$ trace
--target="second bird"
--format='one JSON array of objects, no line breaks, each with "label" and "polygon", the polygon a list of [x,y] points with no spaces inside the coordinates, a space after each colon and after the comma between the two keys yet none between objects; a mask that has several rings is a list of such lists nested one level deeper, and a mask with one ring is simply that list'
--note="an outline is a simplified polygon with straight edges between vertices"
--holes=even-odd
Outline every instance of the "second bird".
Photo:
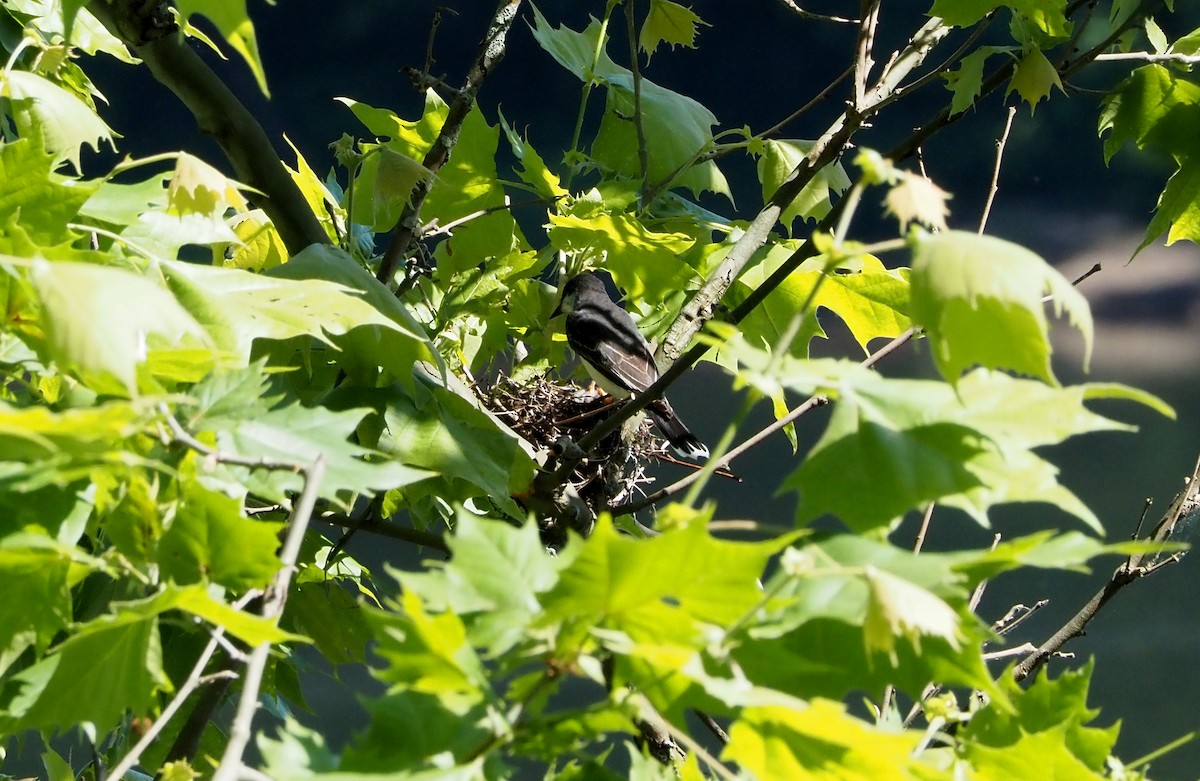
[{"label": "second bird", "polygon": [[[562,300],[555,313],[566,313],[565,331],[569,345],[587,367],[594,380],[607,392],[616,398],[623,398],[643,392],[658,379],[659,373],[648,342],[638,329],[630,315],[610,298],[602,280],[590,272],[575,276],[565,284]],[[664,397],[649,403],[646,412],[679,455],[696,460],[707,458],[710,452],[680,420]]]}]

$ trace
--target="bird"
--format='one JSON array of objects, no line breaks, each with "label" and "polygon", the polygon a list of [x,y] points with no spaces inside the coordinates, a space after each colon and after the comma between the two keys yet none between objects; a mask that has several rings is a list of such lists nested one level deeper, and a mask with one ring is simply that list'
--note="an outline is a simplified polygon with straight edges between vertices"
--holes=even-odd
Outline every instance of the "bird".
[{"label": "bird", "polygon": [[[561,301],[552,315],[565,314],[565,332],[569,346],[582,361],[598,385],[615,398],[622,399],[644,392],[659,378],[659,372],[649,344],[627,312],[610,298],[602,280],[592,272],[585,272],[573,277],[565,284]],[[695,460],[707,459],[710,451],[680,420],[664,396],[648,404],[645,411],[679,456]]]}]

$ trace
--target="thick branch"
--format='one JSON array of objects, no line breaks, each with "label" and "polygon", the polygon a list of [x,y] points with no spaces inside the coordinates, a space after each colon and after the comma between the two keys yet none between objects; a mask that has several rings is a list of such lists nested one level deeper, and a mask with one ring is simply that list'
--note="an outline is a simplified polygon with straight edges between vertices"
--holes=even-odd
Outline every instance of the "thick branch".
[{"label": "thick branch", "polygon": [[251,193],[249,197],[267,213],[290,253],[295,254],[308,245],[329,242],[327,235],[283,164],[261,125],[225,84],[189,46],[171,18],[165,3],[155,4],[147,11],[146,3],[133,0],[94,0],[86,7],[142,60],[156,79],[173,92],[194,116],[200,131],[217,142],[233,167],[236,179],[263,194]]},{"label": "thick branch", "polygon": [[[504,56],[507,34],[515,18],[522,0],[502,0],[493,18],[475,61],[469,71],[464,84],[450,104],[447,117],[438,135],[422,162],[424,168],[436,173],[448,160],[458,140],[462,125],[474,105],[477,92],[488,75]],[[383,284],[389,284],[420,233],[420,212],[433,184],[433,177],[423,177],[414,187],[408,203],[401,215],[390,243],[382,259],[377,277]]]},{"label": "thick branch", "polygon": [[[837,159],[847,147],[862,123],[880,109],[905,78],[923,62],[933,48],[950,31],[939,18],[934,18],[926,22],[912,37],[907,45],[893,56],[877,83],[867,92],[864,105],[845,111],[814,144],[809,153],[771,197],[705,284],[685,306],[661,342],[656,357],[660,365],[675,363],[696,334],[715,313],[718,304],[756,251],[765,244],[783,211],[825,166]],[[785,277],[777,274],[754,302],[753,307]],[[787,274],[795,267],[789,265]]]}]

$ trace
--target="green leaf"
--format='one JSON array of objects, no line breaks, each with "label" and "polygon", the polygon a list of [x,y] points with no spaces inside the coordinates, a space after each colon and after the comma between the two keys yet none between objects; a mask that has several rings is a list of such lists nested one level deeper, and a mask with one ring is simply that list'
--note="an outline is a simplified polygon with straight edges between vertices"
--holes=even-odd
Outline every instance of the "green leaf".
[{"label": "green leaf", "polygon": [[[142,715],[148,714],[154,703],[153,692],[170,687],[162,669],[162,655],[156,619],[136,607],[116,606],[116,612],[85,624],[49,655],[8,680],[0,693],[0,701],[5,715],[0,720],[6,732],[15,729],[66,729],[84,722],[92,722],[99,733],[112,729],[127,710]],[[87,697],[79,697],[80,691],[87,691]]]},{"label": "green leaf", "polygon": [[[73,262],[39,262],[33,265],[30,281],[41,305],[48,357],[98,390],[138,395],[138,367],[157,357],[154,353],[168,354],[181,348],[206,349],[210,341],[204,330],[167,290],[144,277],[116,268]],[[121,317],[109,316],[120,311]]]},{"label": "green leaf", "polygon": [[543,621],[568,620],[587,626],[597,626],[628,632],[636,638],[655,640],[665,630],[679,625],[671,616],[678,613],[695,622],[727,626],[740,618],[762,597],[757,582],[769,558],[791,540],[791,535],[758,543],[730,542],[710,537],[702,518],[651,539],[639,540],[619,535],[603,515],[571,565],[561,573],[557,585],[543,599]]},{"label": "green leaf", "polygon": [[[634,112],[632,73],[614,62],[600,47],[601,24],[594,18],[582,33],[564,27],[553,29],[535,5],[534,39],[562,66],[585,82],[602,84],[608,88],[607,107],[591,151],[592,158],[611,172],[638,179],[644,175],[651,181],[662,181],[681,167],[693,161],[694,156],[713,142],[711,128],[718,122],[714,114],[697,101],[665,88],[643,77],[640,81],[642,121],[648,149],[649,171],[641,172],[636,129],[628,119]],[[691,168],[673,183],[689,188],[697,195],[704,190],[729,195],[728,184],[713,162],[707,161]]]},{"label": "green leaf", "polygon": [[596,256],[605,255],[604,268],[612,273],[614,280],[632,299],[640,300],[653,295],[652,301],[675,290],[687,287],[696,277],[695,271],[682,260],[681,256],[693,246],[695,240],[683,233],[662,233],[649,230],[636,216],[624,214],[615,215],[602,213],[591,217],[550,214],[549,238],[554,247],[576,253],[589,252]]},{"label": "green leaf", "polygon": [[239,593],[252,588],[264,588],[280,568],[276,553],[283,524],[249,520],[242,515],[240,502],[223,494],[207,490],[190,480],[182,486],[181,501],[158,545],[157,559],[165,576],[182,585],[210,580]]},{"label": "green leaf", "polygon": [[439,570],[429,574],[405,573],[399,577],[404,588],[417,591],[430,608],[452,611],[462,617],[474,645],[487,648],[493,656],[510,649],[528,636],[529,626],[541,611],[540,597],[557,583],[560,571],[567,562],[562,558],[548,556],[535,524],[528,522],[518,528],[506,523],[479,517],[461,509],[456,514],[454,535],[446,540],[452,552],[451,560]]},{"label": "green leaf", "polygon": [[[843,193],[852,184],[840,162],[833,162],[822,168],[802,190],[783,212],[780,219],[790,233],[794,221],[798,216],[806,220],[820,220],[830,211],[832,195]],[[814,141],[798,140],[766,140],[758,160],[757,167],[758,177],[762,186],[763,200],[767,201],[790,176],[794,169],[804,161],[813,147]]]},{"label": "green leaf", "polygon": [[1038,48],[1025,53],[1015,70],[1006,94],[1016,91],[1030,106],[1032,112],[1040,100],[1049,97],[1052,88],[1056,87],[1063,91],[1061,80],[1055,67]]},{"label": "green leaf", "polygon": [[1019,14],[1052,39],[1067,38],[1071,34],[1072,25],[1065,15],[1068,0],[934,0],[929,16],[941,16],[947,24],[962,27],[973,25],[997,8],[1006,7]]},{"label": "green leaf", "polygon": [[5,589],[6,598],[0,604],[0,638],[13,639],[30,632],[38,650],[43,650],[57,631],[64,627],[72,618],[72,603],[69,588],[73,582],[69,577],[75,552],[41,536],[13,534],[0,539],[0,576],[7,585]]},{"label": "green leaf", "polygon": [[360,394],[354,397],[354,403],[368,403],[382,409],[385,430],[380,436],[378,448],[405,465],[437,473],[439,477],[414,486],[408,494],[413,499],[426,495],[435,495],[446,501],[463,501],[476,497],[488,497],[499,509],[515,518],[525,518],[525,513],[511,497],[527,489],[533,476],[535,465],[528,445],[489,412],[482,408],[469,389],[462,387],[450,374],[446,378],[453,389],[442,386],[438,380],[421,372],[411,394],[398,387]]},{"label": "green leaf", "polygon": [[171,289],[186,308],[202,323],[222,350],[229,351],[243,361],[248,360],[255,339],[283,340],[302,335],[312,336],[342,351],[336,357],[350,370],[383,367],[395,377],[407,382],[416,361],[433,359],[433,350],[428,338],[408,309],[342,251],[332,247],[313,245],[264,275],[231,268],[215,268],[174,261],[164,262],[161,267]]},{"label": "green leaf", "polygon": [[188,19],[195,15],[203,15],[213,23],[229,45],[242,56],[254,75],[262,94],[270,96],[253,25],[247,12],[245,0],[180,0],[175,4],[182,19]]},{"label": "green leaf", "polygon": [[920,737],[919,733],[889,734],[847,714],[842,704],[820,699],[805,703],[780,696],[778,703],[746,708],[729,729],[730,740],[720,757],[736,762],[758,779],[793,778],[838,778],[844,781],[906,781],[918,776],[912,756]]},{"label": "green leaf", "polygon": [[1024,689],[1008,674],[1000,676],[999,682],[1014,707],[1009,710],[987,707],[975,714],[961,734],[964,756],[988,778],[999,778],[1005,770],[1031,766],[1036,762],[1040,767],[1062,769],[1055,777],[1089,779],[1102,777],[1108,755],[1116,741],[1120,725],[1116,724],[1106,729],[1087,726],[1100,712],[1087,708],[1087,695],[1093,666],[1091,661],[1078,671],[1065,671],[1056,679],[1051,679],[1045,667],[1031,686]]},{"label": "green leaf", "polygon": [[961,649],[962,635],[959,616],[956,611],[932,593],[886,571],[868,567],[865,574],[869,595],[863,629],[868,655],[878,652],[886,653],[894,666],[898,666],[897,639],[902,637],[910,641],[919,651],[923,635],[940,638],[955,651]]},{"label": "green leaf", "polygon": [[1092,317],[1085,298],[1058,272],[1037,255],[1021,247],[994,237],[950,230],[936,235],[924,235],[915,240],[911,285],[913,319],[927,330],[934,360],[942,376],[954,384],[963,372],[974,365],[1008,369],[1055,383],[1050,363],[1051,350],[1042,296],[1048,293],[1052,296],[1056,314],[1065,311],[1084,338],[1084,368],[1090,356],[1093,334]]},{"label": "green leaf", "polygon": [[53,158],[30,139],[23,139],[10,143],[0,144],[0,214],[20,214],[20,226],[27,232],[31,240],[39,244],[50,245],[75,237],[67,226],[79,211],[81,206],[97,188],[97,184],[88,182],[81,183],[52,172]]},{"label": "green leaf", "polygon": [[648,61],[661,43],[666,43],[673,48],[677,45],[689,48],[696,48],[695,41],[699,25],[707,25],[703,20],[689,9],[670,0],[651,0],[650,8],[639,35],[639,49],[646,53]]},{"label": "green leaf", "polygon": [[223,628],[231,635],[251,647],[264,643],[303,642],[306,638],[278,629],[274,620],[248,613],[216,599],[210,595],[206,586],[198,584],[185,587],[167,587],[154,597],[142,603],[142,612],[159,613],[177,609],[200,618],[217,627]]},{"label": "green leaf", "polygon": [[366,612],[367,621],[379,643],[373,649],[386,663],[386,668],[376,671],[377,677],[401,691],[410,691],[439,695],[463,695],[469,700],[482,699],[490,687],[482,662],[467,642],[465,627],[460,617],[450,612],[433,615],[427,613],[419,596],[412,592],[404,592],[392,613],[368,608]]},{"label": "green leaf", "polygon": [[1181,72],[1156,64],[1151,64],[1136,69],[1103,99],[1098,128],[1100,134],[1111,131],[1104,143],[1105,159],[1109,160],[1124,143],[1132,141],[1139,149],[1154,147],[1174,156],[1177,161],[1200,154],[1200,141],[1186,129],[1200,119],[1200,86]]},{"label": "green leaf", "polygon": [[1004,696],[992,680],[978,647],[991,635],[968,607],[971,582],[953,569],[955,560],[934,556],[930,558],[858,536],[844,535],[821,540],[784,553],[783,566],[764,586],[771,597],[761,614],[731,641],[734,662],[751,683],[784,691],[801,691],[807,696],[842,699],[854,691],[879,691],[889,684],[912,696],[919,696],[929,680],[977,688],[1002,701]]},{"label": "green leaf", "polygon": [[86,143],[98,152],[100,141],[105,140],[112,144],[112,131],[89,106],[72,93],[36,74],[6,69],[0,77],[0,96],[13,100],[12,112],[21,136],[40,138],[42,147],[56,159],[69,161],[76,171],[80,171],[80,149]]},{"label": "green leaf", "polygon": [[[481,772],[463,772],[463,768],[448,768],[448,759],[454,762],[468,762],[475,751],[493,737],[497,715],[489,714],[484,704],[469,702],[457,702],[449,698],[416,691],[393,692],[365,704],[371,718],[371,726],[345,750],[342,765],[346,781],[371,778],[397,778],[396,771],[400,767],[408,771],[400,774],[404,779],[436,781],[440,779],[469,781],[484,778]],[[405,734],[405,740],[396,740],[397,734]],[[419,772],[428,768],[430,773]]]},{"label": "green leaf", "polygon": [[[843,321],[865,353],[872,339],[897,337],[912,326],[907,314],[909,307],[909,284],[905,271],[888,269],[874,256],[857,256],[846,260],[835,269],[827,269],[827,258],[821,256],[805,261],[765,298],[738,327],[753,344],[778,345],[796,313],[811,297],[814,310],[805,320],[790,352],[799,357],[807,357],[812,336],[825,337],[825,333],[814,313],[817,306],[828,310]],[[764,260],[739,277],[730,293],[730,299],[735,306],[763,283],[799,245],[800,241],[790,241],[771,246]],[[819,284],[816,295],[812,298],[813,288]]]},{"label": "green leaf", "polygon": [[963,57],[958,68],[943,75],[948,87],[953,93],[950,110],[950,116],[957,115],[973,105],[982,88],[983,73],[986,60],[991,56],[998,53],[1008,53],[1013,51],[1012,47],[991,46],[981,46]]},{"label": "green leaf", "polygon": [[366,647],[372,638],[362,605],[335,580],[318,581],[299,584],[290,594],[286,607],[286,615],[314,644],[323,657],[333,664],[363,664],[366,660]]}]

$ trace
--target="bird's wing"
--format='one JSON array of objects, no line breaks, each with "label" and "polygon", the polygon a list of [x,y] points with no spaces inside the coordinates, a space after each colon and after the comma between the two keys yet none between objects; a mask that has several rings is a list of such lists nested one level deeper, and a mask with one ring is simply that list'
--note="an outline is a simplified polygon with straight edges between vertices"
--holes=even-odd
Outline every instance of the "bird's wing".
[{"label": "bird's wing", "polygon": [[635,393],[643,391],[657,379],[658,371],[648,344],[627,313],[613,303],[611,312],[600,306],[588,306],[577,308],[568,317],[566,325],[569,342],[577,354],[607,379]]}]

